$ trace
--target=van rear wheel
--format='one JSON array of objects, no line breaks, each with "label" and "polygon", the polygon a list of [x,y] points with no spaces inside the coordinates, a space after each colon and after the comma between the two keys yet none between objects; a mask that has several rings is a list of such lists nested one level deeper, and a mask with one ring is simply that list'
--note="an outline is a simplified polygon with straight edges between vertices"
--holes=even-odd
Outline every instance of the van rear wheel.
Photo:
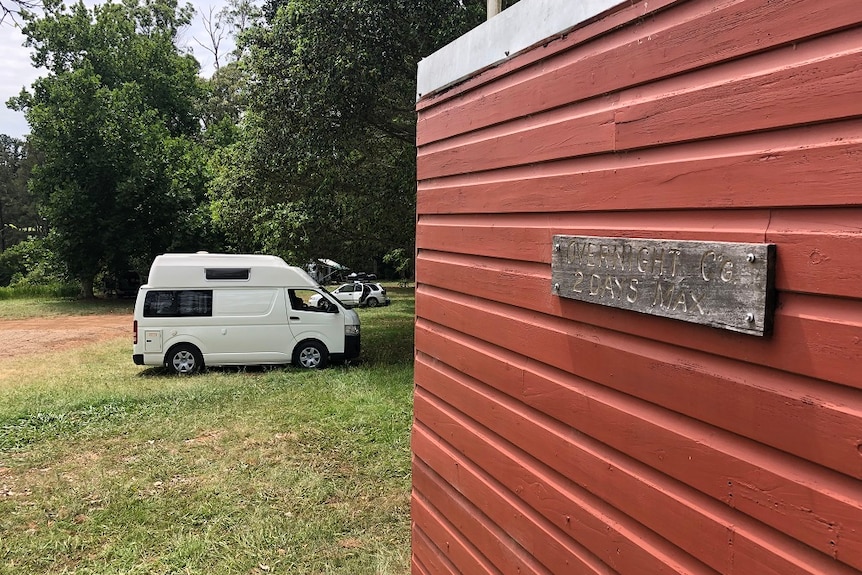
[{"label": "van rear wheel", "polygon": [[328,363],[329,356],[328,351],[321,343],[314,341],[308,341],[300,344],[297,348],[294,354],[294,364],[298,367],[309,369],[323,369]]},{"label": "van rear wheel", "polygon": [[170,349],[165,360],[165,365],[178,375],[191,375],[199,372],[203,366],[203,358],[201,353],[198,348],[190,344],[180,344]]}]

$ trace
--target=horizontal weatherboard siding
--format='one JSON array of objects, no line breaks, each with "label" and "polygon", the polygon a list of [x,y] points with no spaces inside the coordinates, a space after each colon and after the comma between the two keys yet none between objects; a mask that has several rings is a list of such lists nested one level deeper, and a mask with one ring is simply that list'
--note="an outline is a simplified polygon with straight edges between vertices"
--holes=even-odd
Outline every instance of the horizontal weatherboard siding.
[{"label": "horizontal weatherboard siding", "polygon": [[[862,123],[862,3],[855,0],[664,0],[626,3],[417,102],[417,217],[413,512],[413,574],[429,573],[860,575],[862,570]],[[561,297],[554,293],[552,267],[555,235],[775,245],[773,328],[763,337]]]}]

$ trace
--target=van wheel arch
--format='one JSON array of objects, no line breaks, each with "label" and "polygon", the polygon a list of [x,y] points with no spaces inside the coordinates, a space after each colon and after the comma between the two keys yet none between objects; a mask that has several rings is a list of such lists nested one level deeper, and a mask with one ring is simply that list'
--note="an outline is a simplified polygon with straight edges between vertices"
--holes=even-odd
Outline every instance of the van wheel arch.
[{"label": "van wheel arch", "polygon": [[293,354],[293,364],[297,367],[308,369],[323,369],[329,364],[329,352],[326,346],[321,341],[314,339],[309,339],[303,341],[296,345]]},{"label": "van wheel arch", "polygon": [[178,375],[192,375],[200,372],[204,367],[204,362],[202,354],[198,347],[190,343],[185,342],[172,345],[165,355],[164,362],[165,367]]}]

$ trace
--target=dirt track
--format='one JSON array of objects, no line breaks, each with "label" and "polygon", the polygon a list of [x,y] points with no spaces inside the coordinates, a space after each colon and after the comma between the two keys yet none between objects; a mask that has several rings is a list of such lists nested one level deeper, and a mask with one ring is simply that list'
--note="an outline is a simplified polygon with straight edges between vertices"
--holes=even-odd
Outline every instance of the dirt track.
[{"label": "dirt track", "polygon": [[47,351],[66,349],[91,343],[128,335],[131,346],[132,315],[110,314],[102,315],[72,316],[59,316],[48,318],[37,318],[17,320],[0,320],[0,360]]}]

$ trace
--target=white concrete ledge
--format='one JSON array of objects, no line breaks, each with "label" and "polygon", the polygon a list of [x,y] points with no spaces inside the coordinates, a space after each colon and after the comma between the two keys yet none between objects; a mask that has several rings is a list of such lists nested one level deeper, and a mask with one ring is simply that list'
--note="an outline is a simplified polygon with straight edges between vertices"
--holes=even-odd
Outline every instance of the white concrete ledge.
[{"label": "white concrete ledge", "polygon": [[624,2],[620,0],[521,0],[512,6],[418,63],[417,88],[417,100],[461,81],[484,69],[495,65],[547,39],[564,32]]}]

